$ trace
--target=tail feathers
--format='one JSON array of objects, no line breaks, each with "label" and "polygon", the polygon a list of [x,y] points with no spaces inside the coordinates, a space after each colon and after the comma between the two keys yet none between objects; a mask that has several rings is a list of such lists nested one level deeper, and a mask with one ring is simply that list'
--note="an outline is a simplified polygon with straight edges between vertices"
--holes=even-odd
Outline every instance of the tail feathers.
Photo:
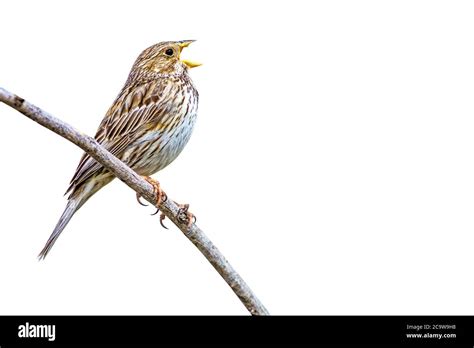
[{"label": "tail feathers", "polygon": [[38,259],[41,260],[45,258],[62,232],[80,206],[77,204],[79,203],[77,199],[72,198],[68,201],[67,205],[56,226],[53,232],[46,243],[44,247],[38,256]]},{"label": "tail feathers", "polygon": [[43,249],[38,256],[39,260],[41,260],[45,258],[62,232],[73,216],[89,198],[104,186],[113,180],[114,176],[109,173],[103,175],[92,179],[83,184],[78,187],[74,187],[73,191],[70,196],[66,207],[54,230]]}]

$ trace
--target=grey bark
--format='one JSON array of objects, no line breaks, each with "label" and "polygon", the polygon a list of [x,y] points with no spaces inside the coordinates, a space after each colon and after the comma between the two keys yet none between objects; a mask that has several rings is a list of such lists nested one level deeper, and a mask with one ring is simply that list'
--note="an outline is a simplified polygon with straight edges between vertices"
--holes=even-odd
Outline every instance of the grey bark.
[{"label": "grey bark", "polygon": [[[34,121],[65,138],[78,146],[114,174],[118,178],[152,204],[156,204],[156,197],[152,185],[145,180],[117,158],[106,150],[93,138],[80,132],[68,124],[58,119],[20,97],[0,87],[0,101],[10,106]],[[170,198],[156,206],[184,233],[184,234],[199,250],[212,265],[227,283],[252,315],[270,315],[267,310],[240,276],[217,248],[198,226],[194,223],[188,227],[186,222],[178,216],[179,208]]]}]

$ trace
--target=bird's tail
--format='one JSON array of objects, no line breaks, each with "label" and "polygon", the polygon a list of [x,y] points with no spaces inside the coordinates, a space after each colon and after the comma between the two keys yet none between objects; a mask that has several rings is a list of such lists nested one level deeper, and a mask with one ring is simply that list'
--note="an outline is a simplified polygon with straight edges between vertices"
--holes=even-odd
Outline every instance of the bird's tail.
[{"label": "bird's tail", "polygon": [[68,202],[66,207],[59,220],[53,232],[46,243],[44,247],[38,256],[39,261],[40,260],[44,259],[49,252],[60,235],[75,213],[78,209],[78,199],[71,198]]},{"label": "bird's tail", "polygon": [[62,232],[73,216],[86,201],[101,188],[111,181],[112,177],[105,180],[91,180],[83,185],[75,189],[69,197],[69,199],[65,209],[60,218],[53,232],[46,243],[44,247],[38,256],[38,259],[41,260],[45,258]]}]

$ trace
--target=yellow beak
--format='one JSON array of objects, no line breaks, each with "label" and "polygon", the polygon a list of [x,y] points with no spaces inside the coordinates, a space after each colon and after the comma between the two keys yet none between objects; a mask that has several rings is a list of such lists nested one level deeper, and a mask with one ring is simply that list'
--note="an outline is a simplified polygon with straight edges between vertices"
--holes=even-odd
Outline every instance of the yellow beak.
[{"label": "yellow beak", "polygon": [[203,65],[200,63],[194,62],[187,60],[181,60],[184,64],[190,68],[192,68],[197,67]]},{"label": "yellow beak", "polygon": [[[181,60],[181,62],[185,64],[187,67],[192,68],[202,65],[203,64],[187,60]],[[186,47],[187,47],[196,40],[185,40],[179,42],[179,47],[180,45],[181,50]]]},{"label": "yellow beak", "polygon": [[184,41],[179,41],[179,46],[182,48],[188,47],[189,45],[195,41],[196,40],[182,40]]}]

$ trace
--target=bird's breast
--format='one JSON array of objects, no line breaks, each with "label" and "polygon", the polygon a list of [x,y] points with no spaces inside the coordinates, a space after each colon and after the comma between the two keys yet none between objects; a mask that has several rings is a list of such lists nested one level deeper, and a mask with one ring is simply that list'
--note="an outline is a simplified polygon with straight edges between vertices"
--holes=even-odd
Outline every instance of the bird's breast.
[{"label": "bird's breast", "polygon": [[172,162],[181,152],[189,140],[193,130],[197,115],[198,105],[198,97],[197,93],[192,85],[185,85],[177,91],[172,91],[173,99],[167,101],[165,113],[159,118],[156,123],[152,124],[149,130],[143,134],[127,152],[131,154],[141,153],[140,158],[132,161],[131,165],[140,175],[150,175],[162,169]]}]

